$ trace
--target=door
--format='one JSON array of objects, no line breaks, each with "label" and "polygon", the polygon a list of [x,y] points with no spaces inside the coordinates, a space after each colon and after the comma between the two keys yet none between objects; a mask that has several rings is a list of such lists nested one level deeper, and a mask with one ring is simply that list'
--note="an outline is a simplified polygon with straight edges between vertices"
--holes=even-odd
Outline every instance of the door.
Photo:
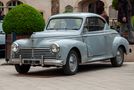
[{"label": "door", "polygon": [[93,58],[97,58],[105,56],[107,48],[106,45],[107,44],[106,41],[106,36],[104,28],[105,26],[105,21],[102,19],[98,17],[88,17],[86,20],[84,30],[83,39],[87,46],[88,52],[88,57],[91,58],[91,57]]}]

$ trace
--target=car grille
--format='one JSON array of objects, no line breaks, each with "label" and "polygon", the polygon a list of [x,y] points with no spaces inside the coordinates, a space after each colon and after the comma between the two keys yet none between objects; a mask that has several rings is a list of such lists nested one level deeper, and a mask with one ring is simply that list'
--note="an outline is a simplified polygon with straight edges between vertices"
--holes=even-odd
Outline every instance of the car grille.
[{"label": "car grille", "polygon": [[56,59],[56,55],[51,53],[50,49],[21,49],[18,53],[14,55],[14,58],[19,58],[20,54],[21,56],[21,58],[24,59],[42,59],[42,55],[44,58],[45,59]]}]

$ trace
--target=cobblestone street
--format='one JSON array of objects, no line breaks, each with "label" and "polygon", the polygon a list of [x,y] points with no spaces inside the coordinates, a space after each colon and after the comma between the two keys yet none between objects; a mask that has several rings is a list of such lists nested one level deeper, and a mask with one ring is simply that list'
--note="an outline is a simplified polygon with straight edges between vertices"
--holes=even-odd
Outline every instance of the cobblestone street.
[{"label": "cobblestone street", "polygon": [[0,68],[0,90],[134,90],[134,62],[130,62],[129,64],[128,62],[124,64],[123,67],[118,68],[114,68],[109,64],[103,64],[97,63],[88,65],[80,66],[79,72],[75,75],[71,76],[67,76],[63,75],[62,70],[60,69],[51,68],[51,69],[36,67],[32,67],[29,73],[24,75],[19,75],[15,70],[14,66],[1,65]]}]

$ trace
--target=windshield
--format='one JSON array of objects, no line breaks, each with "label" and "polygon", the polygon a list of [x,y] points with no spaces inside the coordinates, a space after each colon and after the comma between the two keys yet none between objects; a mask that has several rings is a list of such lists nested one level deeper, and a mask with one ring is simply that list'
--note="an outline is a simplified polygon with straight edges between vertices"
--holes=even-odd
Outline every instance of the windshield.
[{"label": "windshield", "polygon": [[79,30],[81,26],[82,22],[82,19],[80,18],[54,18],[50,20],[48,25],[46,29],[49,30]]}]

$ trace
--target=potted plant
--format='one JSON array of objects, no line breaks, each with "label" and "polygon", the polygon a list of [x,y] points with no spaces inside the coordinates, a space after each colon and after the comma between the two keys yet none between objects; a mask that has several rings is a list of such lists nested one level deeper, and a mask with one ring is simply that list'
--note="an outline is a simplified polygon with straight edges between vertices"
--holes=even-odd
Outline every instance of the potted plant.
[{"label": "potted plant", "polygon": [[30,36],[33,32],[42,31],[43,31],[45,26],[45,22],[42,16],[39,11],[32,7],[26,4],[22,4],[20,5],[19,5],[12,9],[8,12],[4,19],[3,25],[3,29],[6,34],[6,60],[9,60],[10,56],[10,51],[12,42],[16,40],[17,39],[26,38],[30,37]]}]

